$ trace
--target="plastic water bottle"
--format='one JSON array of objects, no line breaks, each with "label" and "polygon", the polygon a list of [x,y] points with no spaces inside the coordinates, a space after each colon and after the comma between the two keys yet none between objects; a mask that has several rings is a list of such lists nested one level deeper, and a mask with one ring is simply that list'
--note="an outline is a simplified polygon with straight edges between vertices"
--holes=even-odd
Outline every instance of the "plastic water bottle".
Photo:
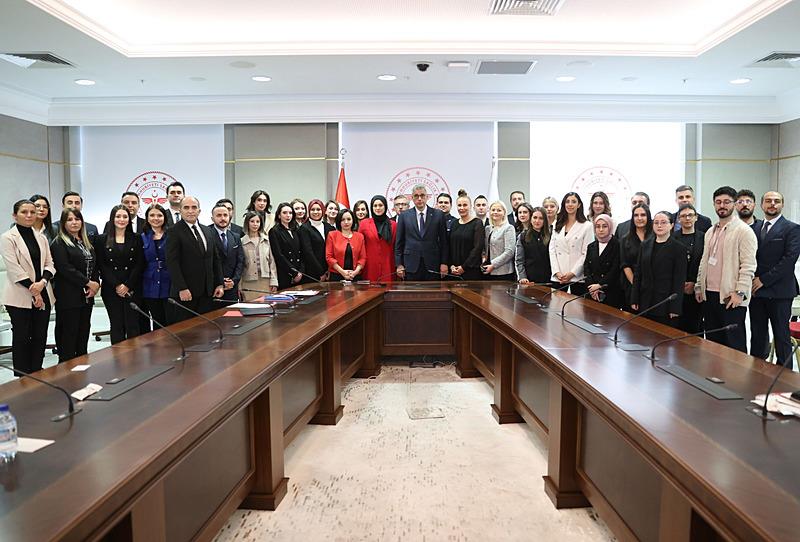
[{"label": "plastic water bottle", "polygon": [[18,446],[17,437],[17,423],[7,404],[0,404],[0,462],[10,462],[15,458]]}]

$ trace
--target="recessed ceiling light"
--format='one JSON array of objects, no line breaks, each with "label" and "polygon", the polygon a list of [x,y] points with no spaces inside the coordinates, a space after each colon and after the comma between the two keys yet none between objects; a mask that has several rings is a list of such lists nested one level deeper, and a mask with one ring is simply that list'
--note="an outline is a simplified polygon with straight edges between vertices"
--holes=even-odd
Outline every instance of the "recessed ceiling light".
[{"label": "recessed ceiling light", "polygon": [[229,66],[236,68],[246,69],[247,68],[252,68],[256,66],[254,63],[246,61],[236,61],[229,63]]},{"label": "recessed ceiling light", "polygon": [[567,63],[566,65],[572,67],[588,67],[593,65],[594,64],[590,61],[586,60],[579,60],[575,61],[572,61]]},{"label": "recessed ceiling light", "polygon": [[730,81],[731,84],[737,85],[746,84],[751,82],[751,78],[738,78]]},{"label": "recessed ceiling light", "polygon": [[393,81],[397,79],[397,76],[390,74],[382,74],[376,77],[382,81]]},{"label": "recessed ceiling light", "polygon": [[250,78],[254,81],[259,82],[269,82],[273,79],[269,76],[257,75],[258,76],[253,76]]},{"label": "recessed ceiling light", "polygon": [[208,80],[204,77],[196,76],[192,76],[194,77],[190,77],[190,78],[191,81],[200,82]]},{"label": "recessed ceiling light", "polygon": [[87,79],[76,79],[74,82],[79,85],[84,86],[91,86],[96,84],[97,83],[93,80]]},{"label": "recessed ceiling light", "polygon": [[468,69],[470,66],[470,62],[466,61],[449,61],[446,66],[450,69]]},{"label": "recessed ceiling light", "polygon": [[620,79],[624,82],[633,82],[639,79],[638,78],[638,77],[631,76],[627,76]]},{"label": "recessed ceiling light", "polygon": [[577,78],[574,76],[569,76],[563,75],[565,76],[559,76],[554,79],[558,82],[566,83],[568,82],[572,82]]}]

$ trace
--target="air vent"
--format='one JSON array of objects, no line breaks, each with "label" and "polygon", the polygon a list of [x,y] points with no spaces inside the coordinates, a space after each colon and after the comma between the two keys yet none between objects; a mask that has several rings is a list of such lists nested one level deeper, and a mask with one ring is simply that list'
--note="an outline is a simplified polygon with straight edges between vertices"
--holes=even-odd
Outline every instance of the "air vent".
[{"label": "air vent", "polygon": [[783,68],[800,68],[800,53],[778,52],[774,52],[752,63],[749,67],[760,67]]},{"label": "air vent", "polygon": [[537,61],[480,61],[476,74],[512,75],[522,75],[527,74]]},{"label": "air vent", "polygon": [[490,14],[495,15],[531,15],[538,16],[542,15],[551,16],[556,14],[563,4],[565,0],[492,0],[490,7]]},{"label": "air vent", "polygon": [[0,59],[7,61],[23,68],[37,67],[46,67],[50,68],[57,67],[75,67],[71,63],[51,53],[45,52],[23,53],[15,53],[0,53]]}]

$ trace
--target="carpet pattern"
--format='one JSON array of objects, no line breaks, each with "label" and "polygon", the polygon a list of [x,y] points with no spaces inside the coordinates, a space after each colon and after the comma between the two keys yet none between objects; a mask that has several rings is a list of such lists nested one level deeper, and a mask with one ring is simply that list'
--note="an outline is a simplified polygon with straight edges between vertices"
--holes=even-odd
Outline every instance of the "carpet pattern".
[{"label": "carpet pattern", "polygon": [[430,369],[386,364],[377,378],[350,380],[343,390],[344,416],[337,426],[307,426],[286,450],[286,476],[290,477],[288,494],[275,512],[237,510],[214,539],[218,542],[273,540],[325,541],[460,541],[513,540],[603,541],[615,539],[591,509],[556,510],[544,493],[542,477],[546,470],[546,448],[525,424],[497,425],[491,414],[492,390],[484,379],[459,379],[452,365]]}]

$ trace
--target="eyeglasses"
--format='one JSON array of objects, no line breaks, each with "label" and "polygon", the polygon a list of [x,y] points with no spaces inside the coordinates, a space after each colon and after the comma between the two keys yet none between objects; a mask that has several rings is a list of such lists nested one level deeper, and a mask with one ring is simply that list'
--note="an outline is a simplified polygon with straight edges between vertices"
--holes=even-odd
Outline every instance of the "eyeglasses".
[{"label": "eyeglasses", "polygon": [[670,225],[670,222],[666,220],[655,220],[651,223],[655,226],[665,226]]},{"label": "eyeglasses", "polygon": [[748,198],[746,199],[740,199],[735,202],[739,205],[752,205],[755,203],[754,200]]},{"label": "eyeglasses", "polygon": [[734,204],[733,200],[729,199],[727,200],[716,200],[715,199],[714,204],[720,206],[728,206]]},{"label": "eyeglasses", "polygon": [[689,213],[681,215],[679,217],[680,220],[686,220],[694,218],[697,215],[694,213]]}]

